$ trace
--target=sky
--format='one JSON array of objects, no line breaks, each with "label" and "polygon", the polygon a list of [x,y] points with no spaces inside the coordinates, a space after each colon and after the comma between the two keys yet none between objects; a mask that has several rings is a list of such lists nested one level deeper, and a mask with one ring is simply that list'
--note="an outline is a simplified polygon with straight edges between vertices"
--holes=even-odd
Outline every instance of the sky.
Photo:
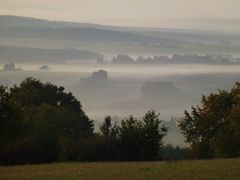
[{"label": "sky", "polygon": [[54,20],[58,20],[82,22],[102,24],[137,26],[157,26],[162,23],[167,22],[177,23],[174,20],[185,19],[237,19],[240,15],[239,6],[240,8],[240,0],[0,0],[0,14],[5,15],[17,15],[34,17]]}]

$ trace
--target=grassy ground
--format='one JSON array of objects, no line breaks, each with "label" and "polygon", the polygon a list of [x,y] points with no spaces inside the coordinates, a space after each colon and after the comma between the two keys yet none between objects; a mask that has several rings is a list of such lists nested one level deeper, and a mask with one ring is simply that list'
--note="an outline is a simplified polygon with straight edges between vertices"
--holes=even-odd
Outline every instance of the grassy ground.
[{"label": "grassy ground", "polygon": [[240,179],[240,159],[231,159],[227,160],[219,160],[197,161],[190,161],[168,162],[149,162],[127,163],[58,163],[54,164],[32,165],[0,167],[0,179],[5,180],[12,179],[10,180],[33,179],[40,180],[47,179],[51,180],[56,179],[70,179],[93,180],[112,180],[110,179],[119,180],[141,180],[146,179],[148,180],[161,179],[165,180],[170,179],[186,180],[187,179],[198,179],[219,180],[224,179],[228,180],[233,179]]}]

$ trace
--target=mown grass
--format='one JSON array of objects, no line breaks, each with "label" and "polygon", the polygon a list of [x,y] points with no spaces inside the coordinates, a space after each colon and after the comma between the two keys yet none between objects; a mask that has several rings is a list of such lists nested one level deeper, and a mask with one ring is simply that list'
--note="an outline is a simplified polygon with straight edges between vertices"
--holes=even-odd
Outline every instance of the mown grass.
[{"label": "mown grass", "polygon": [[226,179],[224,180],[236,179],[236,180],[240,179],[240,159],[230,159],[226,160],[205,160],[181,161],[175,162],[171,161],[167,162],[142,162],[120,163],[64,163],[48,164],[34,165],[12,166],[0,166],[0,180],[10,180],[33,179],[39,180],[68,179],[95,180],[139,180],[172,179],[182,180],[191,179],[202,179],[217,180]]}]

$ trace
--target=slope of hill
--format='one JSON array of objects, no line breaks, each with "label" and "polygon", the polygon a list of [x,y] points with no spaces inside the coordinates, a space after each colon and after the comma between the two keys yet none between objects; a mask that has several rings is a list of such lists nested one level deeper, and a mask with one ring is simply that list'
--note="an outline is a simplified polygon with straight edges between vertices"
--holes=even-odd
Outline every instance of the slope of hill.
[{"label": "slope of hill", "polygon": [[218,31],[209,31],[185,29],[150,28],[136,27],[122,27],[93,24],[56,21],[52,21],[27,17],[11,16],[0,16],[0,45],[5,46],[20,46],[32,48],[38,48],[61,49],[70,47],[78,49],[85,49],[103,54],[110,58],[114,55],[121,53],[124,54],[148,56],[159,55],[188,54],[231,54],[237,57],[239,56],[240,36],[238,33],[229,33]]},{"label": "slope of hill", "polygon": [[58,63],[63,63],[68,60],[91,61],[91,60],[96,62],[97,59],[103,57],[101,54],[86,50],[80,50],[71,48],[59,49],[50,49],[30,48],[25,47],[9,46],[0,46],[0,63],[13,62],[17,63],[22,62],[36,62],[41,63],[39,62]]},{"label": "slope of hill", "polygon": [[153,37],[146,35],[139,34],[133,31],[130,32],[126,30],[124,32],[122,28],[107,26],[90,24],[78,23],[65,22],[55,21],[51,21],[39,19],[22,17],[12,16],[0,16],[0,37],[9,38],[35,38],[56,39],[75,40],[98,41],[112,41],[123,42],[146,43],[157,43],[163,45],[178,45],[185,42],[184,41],[176,40],[171,38],[161,37]]}]

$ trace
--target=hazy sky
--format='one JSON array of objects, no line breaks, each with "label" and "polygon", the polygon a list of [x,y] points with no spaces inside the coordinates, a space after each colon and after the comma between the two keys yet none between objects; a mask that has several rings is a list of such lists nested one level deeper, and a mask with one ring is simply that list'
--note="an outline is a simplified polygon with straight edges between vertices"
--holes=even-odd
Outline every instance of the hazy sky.
[{"label": "hazy sky", "polygon": [[120,25],[149,25],[156,26],[164,19],[202,18],[220,18],[226,19],[230,18],[233,19],[240,17],[240,0],[0,0],[0,14],[6,14],[27,16],[31,16],[41,18],[45,18],[53,20],[61,20],[96,23]]}]

